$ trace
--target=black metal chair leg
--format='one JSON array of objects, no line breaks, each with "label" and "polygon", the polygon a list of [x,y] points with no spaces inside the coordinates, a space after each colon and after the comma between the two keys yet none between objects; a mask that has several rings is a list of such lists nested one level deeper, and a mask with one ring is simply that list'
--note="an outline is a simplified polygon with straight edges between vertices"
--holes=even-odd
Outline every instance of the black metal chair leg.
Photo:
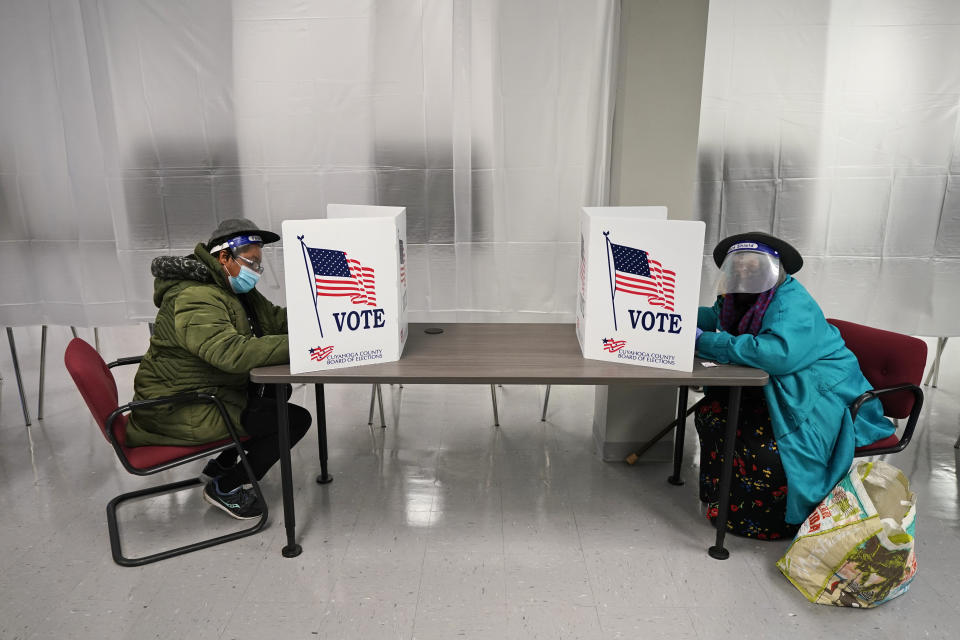
[{"label": "black metal chair leg", "polygon": [[121,546],[119,526],[116,512],[120,505],[130,500],[142,497],[167,493],[202,484],[198,477],[122,494],[109,502],[106,509],[111,550],[114,561],[119,565],[129,567],[140,566],[221,544],[258,533],[266,526],[268,513],[265,503],[263,513],[254,525],[239,531],[137,558],[129,558],[123,555]]},{"label": "black metal chair leg", "polygon": [[733,465],[733,458],[735,450],[736,431],[738,422],[741,397],[741,387],[730,387],[727,421],[724,444],[724,458],[721,471],[718,512],[716,520],[716,536],[715,545],[708,549],[708,554],[715,559],[724,560],[729,557],[729,551],[724,548],[724,542],[729,512]]},{"label": "black metal chair leg", "polygon": [[668,478],[668,482],[676,486],[684,485],[684,482],[680,476],[682,461],[685,431],[685,422],[687,409],[688,393],[688,387],[680,386],[678,393],[678,402],[675,438],[673,465],[673,474]]}]

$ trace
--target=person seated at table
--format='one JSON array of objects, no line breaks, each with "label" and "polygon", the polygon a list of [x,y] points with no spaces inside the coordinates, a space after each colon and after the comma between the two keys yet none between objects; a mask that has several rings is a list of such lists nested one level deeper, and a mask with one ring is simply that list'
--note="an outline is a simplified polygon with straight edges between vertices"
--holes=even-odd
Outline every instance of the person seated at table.
[{"label": "person seated at table", "polygon": [[[712,255],[721,272],[715,305],[699,308],[696,350],[699,356],[716,362],[745,365],[765,370],[771,378],[765,387],[743,389],[735,441],[728,530],[734,534],[761,539],[775,539],[791,535],[849,469],[855,449],[891,435],[895,426],[883,416],[879,399],[866,402],[853,422],[848,408],[851,402],[871,387],[859,368],[858,361],[807,290],[793,276],[803,265],[802,257],[791,244],[760,231],[729,236],[716,246]],[[695,421],[701,444],[700,500],[707,504],[707,517],[715,521],[719,502],[719,478],[723,457],[728,389],[707,388],[703,403],[696,412]]]},{"label": "person seated at table", "polygon": [[[276,234],[260,229],[248,219],[223,220],[206,243],[198,243],[193,254],[185,257],[162,256],[154,259],[150,268],[154,277],[154,303],[159,308],[150,345],[139,366],[134,383],[134,401],[193,391],[210,393],[222,401],[240,436],[250,436],[243,445],[256,479],[260,480],[279,458],[276,402],[287,401],[293,389],[287,385],[283,398],[277,398],[272,385],[251,384],[248,377],[252,368],[289,362],[286,309],[270,303],[255,287],[263,271],[261,246],[280,240]],[[216,405],[194,403],[140,408],[132,412],[127,428],[128,446],[158,445],[196,445],[225,439],[230,436]],[[211,478],[202,495],[207,502],[238,519],[258,518],[264,510],[250,484],[234,447],[207,462],[202,473]],[[288,404],[291,445],[303,438],[311,423],[310,412],[296,405]]]}]

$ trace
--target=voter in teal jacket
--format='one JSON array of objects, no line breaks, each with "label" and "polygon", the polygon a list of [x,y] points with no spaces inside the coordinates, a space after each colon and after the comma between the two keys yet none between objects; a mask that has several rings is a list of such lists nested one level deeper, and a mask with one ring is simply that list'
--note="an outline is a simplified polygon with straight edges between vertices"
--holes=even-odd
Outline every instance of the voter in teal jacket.
[{"label": "voter in teal jacket", "polygon": [[[719,243],[712,254],[721,271],[720,294],[714,306],[699,308],[696,353],[714,362],[746,365],[767,371],[771,379],[762,390],[773,436],[766,448],[778,453],[786,479],[784,520],[791,525],[801,523],[844,475],[852,462],[855,447],[866,445],[891,435],[895,426],[882,415],[882,405],[877,399],[866,402],[852,422],[849,407],[852,401],[870,388],[853,353],[846,347],[837,328],[827,322],[819,306],[803,286],[791,276],[804,264],[798,252],[785,241],[764,233],[754,232],[730,236]],[[757,468],[741,456],[734,470],[748,475]],[[741,432],[745,415],[741,410]]]}]

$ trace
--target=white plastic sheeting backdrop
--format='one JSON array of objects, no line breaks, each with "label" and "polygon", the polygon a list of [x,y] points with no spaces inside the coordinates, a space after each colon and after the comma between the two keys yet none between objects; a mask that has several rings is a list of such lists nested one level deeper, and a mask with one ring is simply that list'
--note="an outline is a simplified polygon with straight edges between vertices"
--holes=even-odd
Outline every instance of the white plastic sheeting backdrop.
[{"label": "white plastic sheeting backdrop", "polygon": [[93,325],[123,322],[126,313],[112,218],[108,201],[105,162],[99,137],[79,4],[63,2],[0,2],[0,325],[60,324]]},{"label": "white plastic sheeting backdrop", "polygon": [[[605,204],[612,109],[611,97],[619,4],[613,0],[446,0],[131,2],[125,0],[15,1],[0,4],[0,273],[24,275],[0,280],[0,324],[105,324],[154,317],[149,262],[159,254],[187,254],[223,218],[244,216],[278,232],[283,219],[323,217],[328,202],[407,206],[411,318],[572,320],[577,266],[577,216],[581,205]],[[274,301],[283,302],[282,257],[273,249],[260,288]]]},{"label": "white plastic sheeting backdrop", "polygon": [[[913,334],[948,336],[960,334],[960,134],[957,127],[960,96],[960,3],[955,0],[809,0],[710,0],[699,148],[698,212],[708,225],[707,250],[725,235],[750,230],[773,232],[795,244],[807,261],[799,276],[829,315]],[[710,300],[717,269],[705,259],[703,302]]]}]

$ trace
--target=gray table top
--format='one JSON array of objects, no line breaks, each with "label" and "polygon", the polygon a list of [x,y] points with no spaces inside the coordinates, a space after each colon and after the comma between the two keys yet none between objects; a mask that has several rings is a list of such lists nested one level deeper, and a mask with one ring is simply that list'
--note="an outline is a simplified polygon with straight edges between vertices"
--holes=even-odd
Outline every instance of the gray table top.
[{"label": "gray table top", "polygon": [[[762,370],[732,365],[704,366],[703,361],[696,359],[692,373],[588,359],[582,357],[573,324],[443,323],[411,323],[405,349],[399,361],[291,375],[288,364],[252,369],[251,380],[258,383],[386,383],[465,384],[469,383],[538,384],[571,384],[580,385],[615,384],[713,386],[764,386],[769,376]],[[443,333],[433,335],[423,332],[428,327],[442,327]]]}]

